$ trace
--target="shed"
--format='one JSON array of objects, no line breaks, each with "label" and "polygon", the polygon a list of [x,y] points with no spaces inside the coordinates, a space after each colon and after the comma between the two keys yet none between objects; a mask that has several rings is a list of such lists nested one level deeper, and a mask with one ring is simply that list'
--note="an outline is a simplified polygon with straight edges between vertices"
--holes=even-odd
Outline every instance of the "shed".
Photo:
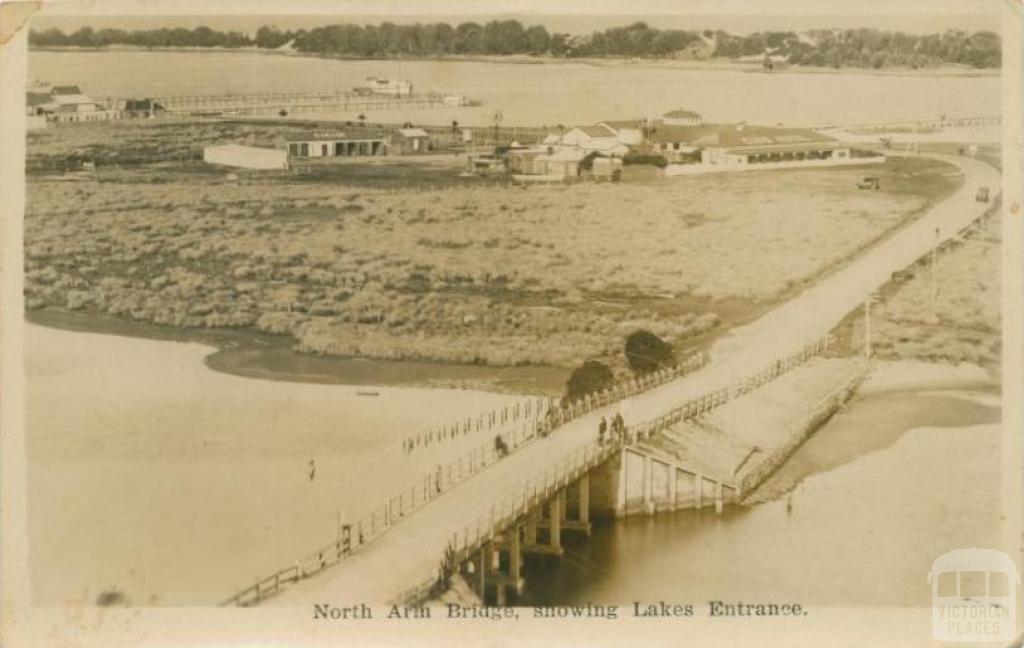
[{"label": "shed", "polygon": [[392,145],[400,154],[412,154],[429,152],[431,148],[429,134],[421,128],[401,128],[396,131],[392,139]]},{"label": "shed", "polygon": [[583,159],[589,154],[585,150],[573,148],[567,148],[555,151],[550,154],[537,156],[534,160],[534,171],[542,175],[563,177],[564,178],[580,176],[580,166]]},{"label": "shed", "polygon": [[204,147],[204,161],[211,164],[250,169],[286,169],[288,165],[287,154],[284,150],[259,147],[246,146],[235,144]]}]

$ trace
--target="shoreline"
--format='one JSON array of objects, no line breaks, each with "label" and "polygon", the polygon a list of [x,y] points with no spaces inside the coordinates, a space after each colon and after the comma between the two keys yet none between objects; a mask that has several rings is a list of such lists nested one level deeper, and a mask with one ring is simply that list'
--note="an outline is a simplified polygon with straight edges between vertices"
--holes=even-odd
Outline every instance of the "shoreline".
[{"label": "shoreline", "polygon": [[560,396],[570,371],[561,367],[529,365],[501,367],[407,360],[389,360],[359,357],[307,354],[295,350],[295,340],[287,335],[276,335],[248,328],[224,328],[212,329],[174,328],[91,313],[44,309],[25,312],[25,322],[59,330],[170,342],[205,344],[212,350],[202,359],[207,368],[216,372],[239,377],[290,383],[442,389],[486,391],[497,394]]},{"label": "shoreline", "polygon": [[790,65],[765,73],[759,64],[722,58],[700,59],[601,57],[560,58],[551,56],[511,55],[459,55],[412,57],[360,57],[277,49],[264,49],[253,46],[236,48],[212,47],[161,47],[115,46],[89,48],[83,47],[49,47],[31,47],[29,52],[70,53],[103,53],[138,52],[195,54],[210,53],[240,53],[273,55],[355,62],[387,62],[490,63],[512,65],[542,65],[577,64],[595,67],[622,67],[774,74],[844,74],[877,76],[979,77],[1001,77],[1002,68],[972,68],[949,66],[916,69],[903,67],[871,68],[844,66],[836,68],[816,66]]}]

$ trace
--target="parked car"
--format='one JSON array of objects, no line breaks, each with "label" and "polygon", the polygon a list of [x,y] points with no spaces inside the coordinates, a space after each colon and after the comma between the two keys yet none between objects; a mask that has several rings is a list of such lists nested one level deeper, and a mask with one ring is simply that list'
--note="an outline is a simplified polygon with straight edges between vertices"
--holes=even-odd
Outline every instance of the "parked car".
[{"label": "parked car", "polygon": [[859,189],[880,189],[880,179],[875,176],[868,176],[861,179],[857,184]]},{"label": "parked car", "polygon": [[988,186],[982,186],[977,189],[976,196],[976,202],[989,202],[990,198],[990,190]]}]

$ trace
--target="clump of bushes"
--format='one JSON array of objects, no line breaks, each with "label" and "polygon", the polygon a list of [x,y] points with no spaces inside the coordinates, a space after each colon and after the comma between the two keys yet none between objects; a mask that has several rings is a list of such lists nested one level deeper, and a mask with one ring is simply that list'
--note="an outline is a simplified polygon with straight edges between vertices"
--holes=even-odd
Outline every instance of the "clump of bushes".
[{"label": "clump of bushes", "polygon": [[572,372],[567,382],[566,393],[568,401],[575,401],[591,393],[598,392],[612,385],[614,381],[613,371],[604,363],[594,360],[588,360]]},{"label": "clump of bushes", "polygon": [[625,343],[625,354],[628,364],[635,373],[647,373],[673,364],[675,359],[672,345],[668,343],[649,331],[642,329],[636,331],[628,336]]}]

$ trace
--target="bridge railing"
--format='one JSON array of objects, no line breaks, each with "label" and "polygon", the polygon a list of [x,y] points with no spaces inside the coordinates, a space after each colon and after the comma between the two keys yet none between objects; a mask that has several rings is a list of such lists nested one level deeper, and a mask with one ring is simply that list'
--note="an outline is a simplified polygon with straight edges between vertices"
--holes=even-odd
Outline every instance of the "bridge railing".
[{"label": "bridge railing", "polygon": [[[292,566],[277,571],[224,601],[222,605],[252,605],[279,592],[283,585],[309,577],[339,562],[442,494],[507,456],[491,444],[483,444],[424,477],[419,483],[409,486],[347,527],[347,535],[303,557]],[[698,398],[691,399],[654,419],[629,428],[622,438],[611,441],[611,445],[601,446],[597,440],[581,448],[584,463],[594,447],[609,447],[642,439],[681,421],[699,417],[741,395],[753,390],[830,348],[834,338],[830,335],[809,344],[730,387],[714,390]],[[537,423],[536,430],[527,425],[513,429],[509,440],[511,453],[545,435],[556,428],[595,409],[629,396],[664,384],[704,364],[704,356],[699,354],[685,363],[626,382],[549,412],[558,413]],[[544,496],[552,486],[534,481],[534,496]],[[480,539],[482,530],[492,528],[478,520],[475,538]],[[464,546],[469,532],[468,527],[464,536]]]},{"label": "bridge railing", "polygon": [[411,452],[421,447],[426,447],[444,441],[454,441],[475,432],[507,431],[523,424],[533,426],[536,421],[544,417],[550,404],[548,399],[536,397],[519,400],[512,405],[484,412],[431,429],[407,436],[402,442],[404,451]]}]

